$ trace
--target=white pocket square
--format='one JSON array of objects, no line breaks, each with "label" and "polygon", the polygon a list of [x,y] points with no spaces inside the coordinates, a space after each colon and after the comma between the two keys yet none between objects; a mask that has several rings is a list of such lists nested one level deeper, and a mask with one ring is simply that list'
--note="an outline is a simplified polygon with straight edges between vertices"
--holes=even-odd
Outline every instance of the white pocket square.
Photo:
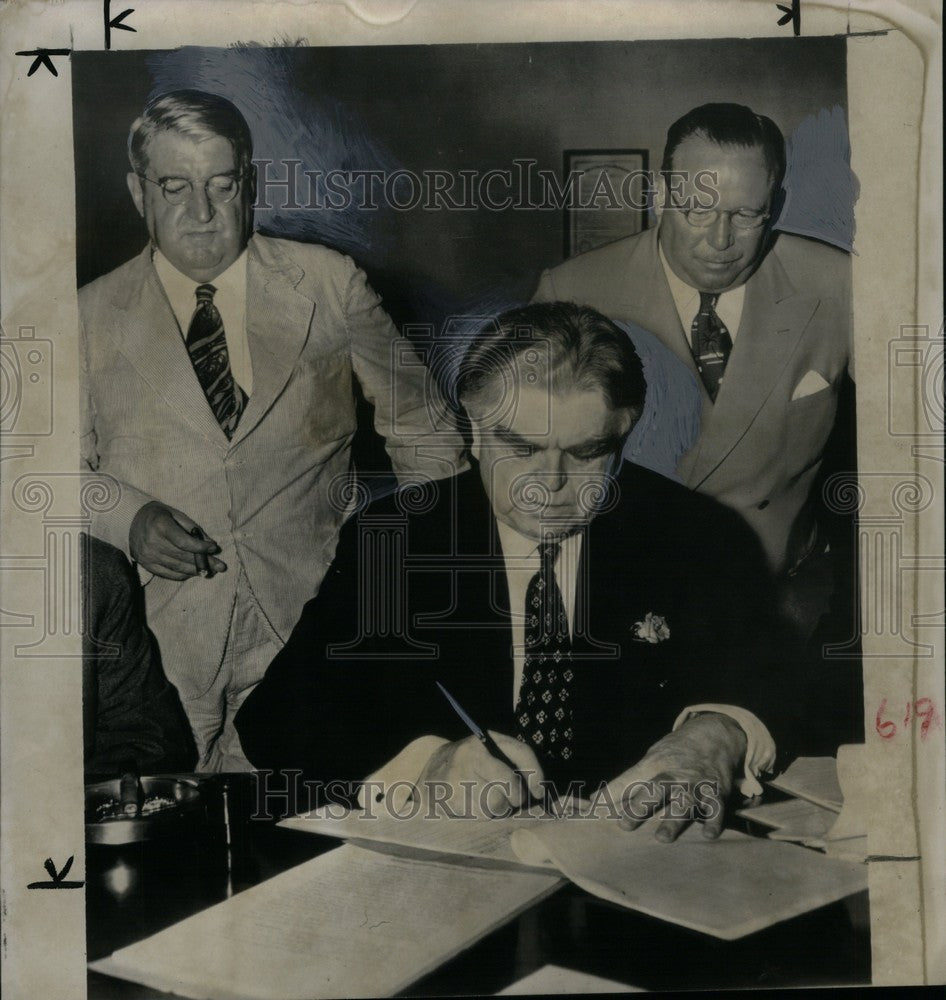
[{"label": "white pocket square", "polygon": [[829,387],[827,380],[818,372],[814,370],[809,370],[797,385],[790,400],[794,401],[813,394]]}]

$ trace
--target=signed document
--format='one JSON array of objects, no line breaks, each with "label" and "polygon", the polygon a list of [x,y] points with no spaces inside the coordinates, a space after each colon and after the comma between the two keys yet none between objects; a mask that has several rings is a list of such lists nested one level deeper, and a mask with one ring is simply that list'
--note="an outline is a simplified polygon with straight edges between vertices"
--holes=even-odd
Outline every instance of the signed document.
[{"label": "signed document", "polygon": [[[519,829],[532,829],[554,821],[553,817],[546,816],[537,808],[517,813],[511,817],[490,819],[429,817],[421,813],[415,816],[402,818],[386,813],[366,813],[354,811],[341,815],[336,808],[325,806],[304,815],[283,820],[281,826],[304,832],[352,840],[387,844],[437,854],[474,859],[483,863],[512,864],[521,868],[522,862],[512,845],[512,834]],[[535,867],[555,869],[548,859],[536,859],[532,863]]]},{"label": "signed document", "polygon": [[658,843],[653,836],[658,820],[652,819],[633,832],[622,830],[615,819],[600,815],[543,816],[537,813],[494,819],[419,815],[410,819],[354,812],[333,818],[328,807],[284,822],[290,828],[353,840],[382,843],[406,849],[467,858],[488,868],[499,862],[518,862],[529,867],[555,869],[592,894],[661,919],[731,941],[868,888],[866,866],[830,858],[813,850],[727,830],[718,841],[705,841],[698,826],[692,826],[673,844]]},{"label": "signed document", "polygon": [[566,819],[534,829],[513,833],[513,847],[524,861],[549,858],[561,872],[578,885],[597,896],[626,907],[726,940],[734,940],[868,888],[866,865],[828,858],[808,849],[726,830],[715,842],[704,839],[698,826],[691,826],[670,846],[654,840],[654,820],[629,833],[610,820],[575,821]]}]

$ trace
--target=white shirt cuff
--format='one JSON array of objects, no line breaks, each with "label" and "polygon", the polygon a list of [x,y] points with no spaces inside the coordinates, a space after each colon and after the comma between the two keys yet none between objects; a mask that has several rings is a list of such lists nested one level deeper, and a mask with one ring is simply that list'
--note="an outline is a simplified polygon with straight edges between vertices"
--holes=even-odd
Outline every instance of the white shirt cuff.
[{"label": "white shirt cuff", "polygon": [[740,793],[746,797],[761,795],[763,790],[758,777],[764,771],[769,771],[774,767],[776,756],[776,747],[773,739],[767,728],[752,712],[735,706],[715,704],[701,704],[686,708],[676,719],[673,726],[674,732],[692,715],[703,713],[718,713],[733,719],[743,730],[747,739],[747,746],[744,765],[744,776],[739,785]]}]

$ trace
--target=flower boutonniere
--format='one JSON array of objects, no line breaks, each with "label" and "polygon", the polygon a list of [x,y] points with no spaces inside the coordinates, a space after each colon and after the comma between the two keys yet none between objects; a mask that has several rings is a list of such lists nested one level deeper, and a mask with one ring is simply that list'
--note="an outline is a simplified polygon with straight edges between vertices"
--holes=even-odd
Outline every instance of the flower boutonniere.
[{"label": "flower boutonniere", "polygon": [[635,622],[631,629],[635,640],[655,644],[662,642],[670,638],[670,630],[665,617],[649,611],[645,616],[644,620]]}]

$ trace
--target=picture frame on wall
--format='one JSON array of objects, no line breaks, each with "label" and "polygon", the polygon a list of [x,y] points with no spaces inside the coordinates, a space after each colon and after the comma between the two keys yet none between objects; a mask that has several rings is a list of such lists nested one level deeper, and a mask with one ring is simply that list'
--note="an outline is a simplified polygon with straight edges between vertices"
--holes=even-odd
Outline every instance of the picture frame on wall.
[{"label": "picture frame on wall", "polygon": [[569,195],[565,210],[564,254],[567,258],[631,235],[635,235],[648,227],[649,197],[648,150],[624,148],[620,149],[570,149],[563,152],[563,188]]}]

